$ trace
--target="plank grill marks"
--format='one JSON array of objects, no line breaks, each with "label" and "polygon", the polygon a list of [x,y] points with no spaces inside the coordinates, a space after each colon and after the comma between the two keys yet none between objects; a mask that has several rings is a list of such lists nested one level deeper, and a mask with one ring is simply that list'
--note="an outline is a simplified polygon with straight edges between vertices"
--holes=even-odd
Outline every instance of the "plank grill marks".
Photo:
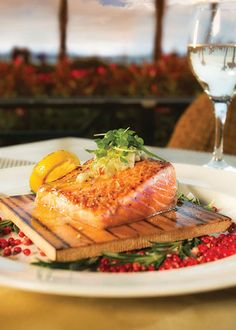
[{"label": "plank grill marks", "polygon": [[142,220],[127,224],[105,229],[100,229],[74,221],[71,219],[66,221],[56,212],[41,208],[38,214],[33,212],[35,195],[25,195],[23,196],[5,197],[0,199],[0,208],[6,217],[16,223],[32,240],[37,245],[48,255],[50,259],[64,261],[74,260],[99,255],[104,251],[118,252],[150,246],[151,242],[156,241],[164,242],[189,238],[226,230],[231,225],[231,219],[222,215],[206,210],[189,202],[185,202],[181,205],[177,206],[176,211],[171,211]]},{"label": "plank grill marks", "polygon": [[171,211],[167,213],[169,214],[163,215],[167,218],[171,220],[175,223],[176,228],[189,226],[202,224],[202,221],[195,217],[196,216],[190,217],[184,212],[179,209],[176,213],[176,211]]},{"label": "plank grill marks", "polygon": [[106,230],[102,230],[88,225],[83,223],[77,222],[72,220],[71,222],[71,226],[72,226],[75,228],[81,233],[87,237],[92,241],[97,243],[102,242],[106,242],[114,240],[114,235],[113,235]]},{"label": "plank grill marks", "polygon": [[140,234],[146,235],[153,234],[155,232],[160,232],[163,230],[158,228],[154,226],[150,223],[144,220],[140,220],[142,221],[138,221],[131,224],[129,226],[134,229]]},{"label": "plank grill marks", "polygon": [[94,243],[85,236],[78,230],[69,223],[65,222],[65,220],[61,218],[59,214],[53,211],[49,211],[46,209],[40,209],[40,214],[36,209],[34,215],[40,222],[48,227],[51,232],[56,234],[60,239],[68,245],[68,247],[75,247],[86,246],[92,243]]},{"label": "plank grill marks", "polygon": [[[59,225],[55,225],[53,221],[47,221],[47,214],[45,217],[39,219],[31,216],[30,211],[32,212],[33,208],[32,202],[25,196],[18,196],[14,198],[3,200],[3,201],[28,224],[33,228],[37,227],[37,229],[41,234],[43,228],[43,231],[47,230],[52,235],[47,235],[49,241],[53,239],[54,243],[56,241],[51,237],[54,236],[58,239],[56,245],[61,248],[75,247],[80,246],[87,245],[92,242],[86,238],[82,235],[75,229],[69,224],[65,224],[63,223]],[[80,238],[78,241],[78,237]]]},{"label": "plank grill marks", "polygon": [[[47,227],[50,231],[51,233],[55,233],[57,237],[64,241],[68,248],[70,246],[74,247],[91,244],[93,242],[84,235],[81,235],[80,231],[70,223],[66,223],[66,224],[62,222],[60,225],[56,224],[55,226],[54,222],[54,218],[52,221],[47,221],[48,215],[49,214],[45,214],[45,217],[40,218],[36,219],[43,225],[41,226]],[[32,200],[33,202],[34,200],[34,195],[30,195],[26,196],[16,196],[15,200],[13,201],[20,200],[21,200],[27,204],[25,205],[29,205],[33,206]],[[20,204],[17,205],[20,206]],[[80,238],[79,240],[77,239]]]},{"label": "plank grill marks", "polygon": [[127,225],[123,225],[115,227],[111,228],[108,228],[107,231],[108,231],[116,237],[121,238],[119,239],[124,239],[132,237],[136,237],[139,236],[139,233],[134,229]]},{"label": "plank grill marks", "polygon": [[[25,232],[24,228],[30,227],[33,231],[35,228],[38,233],[44,237],[46,241],[47,241],[56,248],[59,249],[68,248],[68,244],[61,240],[62,239],[55,234],[56,233],[51,232],[49,228],[44,224],[27,213],[24,202],[19,205],[18,204],[13,202],[19,201],[19,198],[14,199],[16,198],[12,197],[14,198],[3,198],[1,199],[1,203],[7,207],[11,212],[10,215],[10,219],[14,222]],[[28,226],[24,227],[26,226],[21,227],[19,223],[18,224],[17,219],[20,219],[22,223]],[[11,214],[13,217],[15,213],[15,218],[11,218]]]},{"label": "plank grill marks", "polygon": [[149,218],[145,221],[147,221],[158,228],[163,230],[165,231],[174,230],[176,227],[176,222],[173,220],[163,215],[156,215],[156,216]]}]

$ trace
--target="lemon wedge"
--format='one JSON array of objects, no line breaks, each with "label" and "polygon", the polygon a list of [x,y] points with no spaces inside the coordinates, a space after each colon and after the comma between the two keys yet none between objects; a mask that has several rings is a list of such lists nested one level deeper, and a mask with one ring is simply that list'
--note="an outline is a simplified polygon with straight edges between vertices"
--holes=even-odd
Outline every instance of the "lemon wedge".
[{"label": "lemon wedge", "polygon": [[74,154],[68,151],[63,150],[59,150],[49,154],[39,161],[34,167],[30,177],[30,187],[32,191],[36,193],[42,184],[54,181],[62,177],[70,172],[80,165],[80,161],[78,157]]}]

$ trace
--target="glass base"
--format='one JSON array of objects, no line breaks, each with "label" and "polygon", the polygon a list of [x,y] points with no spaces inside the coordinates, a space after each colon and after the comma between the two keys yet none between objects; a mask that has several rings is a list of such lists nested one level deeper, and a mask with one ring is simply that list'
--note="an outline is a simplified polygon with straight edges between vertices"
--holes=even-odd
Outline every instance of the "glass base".
[{"label": "glass base", "polygon": [[215,160],[213,157],[208,163],[203,166],[206,167],[218,169],[226,171],[235,172],[236,174],[236,167],[234,167],[230,165],[224,160],[223,159],[221,160]]}]

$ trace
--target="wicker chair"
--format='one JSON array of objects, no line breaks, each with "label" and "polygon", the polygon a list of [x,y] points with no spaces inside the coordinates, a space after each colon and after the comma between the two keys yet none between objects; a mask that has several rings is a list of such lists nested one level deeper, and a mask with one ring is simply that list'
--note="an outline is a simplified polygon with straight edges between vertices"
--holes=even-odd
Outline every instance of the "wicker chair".
[{"label": "wicker chair", "polygon": [[[167,146],[171,148],[177,148],[204,151],[213,151],[214,137],[215,121],[211,102],[206,94],[201,94],[186,110],[177,123]],[[236,97],[232,102],[229,109],[225,126],[224,145],[224,153],[236,155]]]}]

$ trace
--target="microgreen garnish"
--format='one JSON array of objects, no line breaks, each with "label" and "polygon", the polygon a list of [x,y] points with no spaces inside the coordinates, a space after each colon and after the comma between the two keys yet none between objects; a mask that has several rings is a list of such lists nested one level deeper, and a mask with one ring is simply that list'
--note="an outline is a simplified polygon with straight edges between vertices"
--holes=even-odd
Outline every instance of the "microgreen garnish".
[{"label": "microgreen garnish", "polygon": [[97,158],[99,158],[107,156],[109,151],[114,150],[120,153],[120,160],[123,162],[127,162],[126,156],[130,153],[140,153],[142,152],[147,155],[158,159],[162,161],[166,161],[164,159],[158,156],[147,149],[144,145],[144,140],[136,134],[136,132],[128,128],[124,129],[120,128],[121,129],[111,130],[105,133],[95,134],[95,136],[101,136],[102,138],[95,139],[97,146],[96,150],[86,150],[90,153],[94,153]]},{"label": "microgreen garnish", "polygon": [[201,202],[198,197],[191,195],[193,196],[189,197],[185,195],[182,193],[181,192],[178,196],[178,201],[181,202],[187,201],[197,205],[201,206],[206,209],[213,211],[216,211],[216,208],[211,204],[213,203],[205,204],[201,203]]},{"label": "microgreen garnish", "polygon": [[201,205],[200,201],[197,197],[193,196],[189,197],[182,193],[181,192],[178,196],[178,201],[184,202],[185,201],[191,202],[197,205],[199,205],[204,206],[202,205]]}]

